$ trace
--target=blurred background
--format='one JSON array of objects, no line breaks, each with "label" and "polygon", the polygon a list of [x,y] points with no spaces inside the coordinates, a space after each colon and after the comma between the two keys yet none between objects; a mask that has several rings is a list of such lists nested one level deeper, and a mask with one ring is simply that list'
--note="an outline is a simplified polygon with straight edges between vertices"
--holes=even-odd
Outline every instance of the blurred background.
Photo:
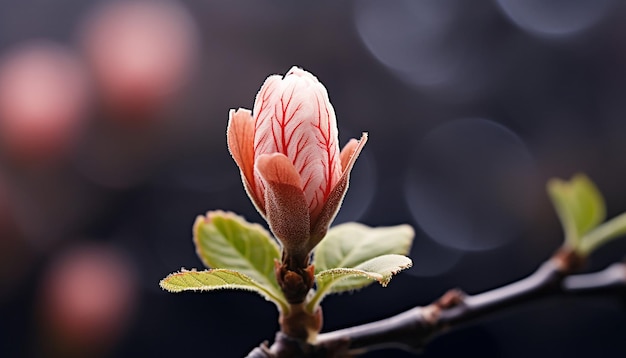
[{"label": "blurred background", "polygon": [[[411,255],[415,266],[394,279],[388,288],[373,286],[358,293],[328,297],[324,304],[326,331],[386,317],[413,306],[427,304],[454,286],[474,294],[527,276],[561,244],[563,233],[545,193],[545,180],[586,172],[606,196],[609,217],[626,210],[626,4],[615,0],[499,0],[472,2],[459,0],[373,1],[149,1],[8,0],[0,2],[0,357],[164,357],[169,356],[242,357],[263,340],[272,340],[277,327],[275,307],[252,293],[233,292],[168,294],[160,289],[157,281],[180,268],[202,268],[191,241],[191,226],[196,216],[214,208],[234,211],[253,221],[262,221],[244,193],[237,168],[226,148],[225,132],[229,108],[252,107],[256,93],[267,75],[285,72],[294,64],[312,72],[326,85],[339,122],[341,144],[367,130],[371,137],[353,172],[350,190],[336,222],[359,221],[372,226],[411,223],[417,232]],[[600,297],[543,300],[435,339],[423,352],[424,357],[620,356],[626,352],[626,312],[623,299]],[[605,246],[592,256],[587,270],[598,270],[626,255],[626,239]],[[410,357],[401,351],[380,351],[366,357]]]}]

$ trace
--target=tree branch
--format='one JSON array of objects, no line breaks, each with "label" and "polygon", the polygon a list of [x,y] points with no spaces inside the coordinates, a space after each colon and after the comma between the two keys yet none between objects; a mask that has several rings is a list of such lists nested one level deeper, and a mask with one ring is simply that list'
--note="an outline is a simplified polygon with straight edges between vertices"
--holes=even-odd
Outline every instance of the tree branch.
[{"label": "tree branch", "polygon": [[379,321],[325,333],[319,335],[314,345],[307,344],[278,332],[274,344],[270,347],[264,345],[253,350],[248,357],[260,358],[291,357],[348,357],[383,348],[396,348],[414,352],[421,350],[433,337],[450,329],[476,322],[494,313],[502,311],[549,296],[567,296],[609,294],[617,294],[626,296],[626,263],[616,263],[599,272],[586,274],[567,275],[581,263],[561,253],[557,253],[554,257],[543,264],[531,275],[517,282],[476,295],[467,295],[458,289],[449,291],[432,304],[421,307],[415,307],[399,314]]},{"label": "tree branch", "polygon": [[[358,354],[377,349],[393,347],[410,351],[418,351],[434,336],[462,324],[473,323],[491,314],[548,296],[561,295],[626,294],[626,263],[616,263],[597,273],[575,275],[566,277],[554,260],[549,260],[534,273],[526,278],[503,287],[472,296],[464,295],[459,291],[449,291],[439,300],[428,306],[414,308],[387,319],[322,334],[318,337],[317,345],[321,347],[337,346],[337,342],[342,342],[345,347],[343,355]],[[328,355],[331,357],[340,355]]]},{"label": "tree branch", "polygon": [[563,285],[563,289],[567,294],[578,295],[588,295],[603,294],[612,292],[616,292],[626,294],[626,263],[615,263],[600,272],[572,276],[565,278]]}]

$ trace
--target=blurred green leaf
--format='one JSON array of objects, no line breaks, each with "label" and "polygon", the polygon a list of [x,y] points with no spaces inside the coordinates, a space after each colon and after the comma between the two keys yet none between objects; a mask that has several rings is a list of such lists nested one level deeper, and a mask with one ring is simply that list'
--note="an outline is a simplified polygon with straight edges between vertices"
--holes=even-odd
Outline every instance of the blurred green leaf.
[{"label": "blurred green leaf", "polygon": [[211,211],[205,216],[199,216],[194,224],[193,231],[197,254],[206,266],[210,268],[234,270],[239,272],[260,285],[274,297],[279,297],[284,301],[284,297],[275,277],[274,268],[274,261],[280,259],[280,250],[277,243],[272,239],[269,233],[258,224],[249,223],[239,216],[233,213],[220,211]]},{"label": "blurred green leaf", "polygon": [[253,291],[259,293],[268,300],[272,301],[285,311],[288,307],[286,302],[283,297],[277,295],[265,286],[258,283],[248,276],[242,273],[236,271],[224,269],[214,269],[210,270],[199,271],[191,270],[184,270],[169,275],[160,282],[160,286],[164,289],[170,292],[195,291],[210,291],[224,289],[233,289]]},{"label": "blurred green leaf", "polygon": [[389,254],[408,255],[414,235],[413,229],[408,225],[403,225],[373,228],[359,223],[345,223],[331,228],[324,239],[318,244],[314,251],[313,263],[317,273],[334,268],[353,268],[369,260],[379,256]]},{"label": "blurred green leaf", "polygon": [[317,289],[315,294],[306,307],[313,312],[326,294],[334,292],[339,292],[358,289],[368,285],[377,280],[383,287],[387,285],[394,274],[404,269],[411,267],[412,263],[411,259],[403,255],[389,254],[370,259],[352,268],[343,267],[330,269],[319,272],[315,277],[316,281]]},{"label": "blurred green leaf", "polygon": [[599,247],[615,238],[626,235],[626,213],[624,213],[600,225],[585,235],[581,240],[578,251],[586,256]]},{"label": "blurred green leaf", "polygon": [[576,250],[579,251],[583,236],[600,224],[605,218],[606,213],[604,200],[601,194],[594,184],[589,178],[582,174],[577,174],[569,181],[565,181],[558,179],[551,179],[547,186],[549,194],[563,227],[567,243]]}]

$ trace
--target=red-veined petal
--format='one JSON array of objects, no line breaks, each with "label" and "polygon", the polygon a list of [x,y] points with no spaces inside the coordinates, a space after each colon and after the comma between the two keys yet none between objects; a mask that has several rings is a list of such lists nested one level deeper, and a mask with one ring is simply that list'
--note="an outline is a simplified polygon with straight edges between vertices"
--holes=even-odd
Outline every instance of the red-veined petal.
[{"label": "red-veined petal", "polygon": [[352,140],[346,145],[342,151],[342,163],[350,155],[345,164],[341,178],[331,192],[325,204],[321,210],[318,216],[311,216],[311,237],[309,249],[313,249],[324,237],[330,225],[334,219],[340,207],[349,185],[349,176],[355,162],[368,139],[367,133],[363,133],[361,139],[354,145]]},{"label": "red-veined petal", "polygon": [[240,169],[245,188],[255,205],[262,215],[265,215],[264,198],[262,189],[255,179],[254,168],[254,129],[255,131],[254,121],[250,110],[239,108],[237,111],[230,109],[229,116],[229,121],[227,131],[227,140],[229,150],[233,158]]},{"label": "red-veined petal", "polygon": [[273,75],[267,79],[257,96],[255,107],[256,132],[255,137],[255,156],[257,157],[265,153],[281,153],[288,157],[301,177],[301,183],[310,213],[318,213],[341,176],[336,120],[334,110],[328,99],[328,95],[323,85],[311,74],[294,66],[283,79]]}]

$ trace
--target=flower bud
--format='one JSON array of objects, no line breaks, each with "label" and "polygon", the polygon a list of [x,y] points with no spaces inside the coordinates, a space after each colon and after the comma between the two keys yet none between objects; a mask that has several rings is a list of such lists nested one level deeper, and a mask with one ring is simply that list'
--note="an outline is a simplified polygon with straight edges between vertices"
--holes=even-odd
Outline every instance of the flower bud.
[{"label": "flower bud", "polygon": [[300,266],[308,264],[308,254],[325,235],[340,206],[348,187],[349,175],[354,163],[367,139],[365,132],[359,140],[351,139],[340,152],[338,141],[338,133],[334,109],[330,103],[326,89],[312,74],[294,66],[284,77],[277,75],[269,76],[257,95],[253,112],[242,108],[230,111],[227,135],[229,149],[241,172],[245,189],[258,210],[267,220],[272,231],[283,245],[285,257],[297,261],[295,265]]}]

